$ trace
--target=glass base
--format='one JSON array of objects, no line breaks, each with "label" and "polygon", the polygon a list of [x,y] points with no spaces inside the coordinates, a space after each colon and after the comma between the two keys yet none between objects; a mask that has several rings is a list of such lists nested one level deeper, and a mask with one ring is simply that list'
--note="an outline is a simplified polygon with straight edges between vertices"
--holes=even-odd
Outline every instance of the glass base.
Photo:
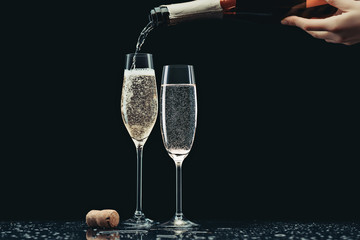
[{"label": "glass base", "polygon": [[179,216],[174,216],[170,221],[160,224],[159,227],[163,228],[180,229],[190,229],[195,228],[200,226],[200,225],[191,221],[186,219],[183,215]]},{"label": "glass base", "polygon": [[140,215],[135,214],[132,218],[131,218],[122,222],[121,221],[121,225],[125,228],[134,229],[148,229],[152,227],[152,226],[157,223],[148,218],[147,219],[143,213]]}]

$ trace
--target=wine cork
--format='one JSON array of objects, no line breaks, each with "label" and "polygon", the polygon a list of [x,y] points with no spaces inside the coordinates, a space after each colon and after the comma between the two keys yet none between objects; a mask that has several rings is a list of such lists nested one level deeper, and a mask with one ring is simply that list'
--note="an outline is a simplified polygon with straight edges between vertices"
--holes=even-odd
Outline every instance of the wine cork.
[{"label": "wine cork", "polygon": [[106,210],[92,210],[87,213],[86,218],[86,222],[89,227],[95,228],[99,227],[100,228],[112,228],[116,227],[119,223],[119,214],[114,210],[108,209],[104,209]]}]

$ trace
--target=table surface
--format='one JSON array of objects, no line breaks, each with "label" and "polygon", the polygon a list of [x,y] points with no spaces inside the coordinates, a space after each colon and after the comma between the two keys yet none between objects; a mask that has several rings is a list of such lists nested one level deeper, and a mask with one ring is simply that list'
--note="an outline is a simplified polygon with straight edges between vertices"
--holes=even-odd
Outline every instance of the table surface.
[{"label": "table surface", "polygon": [[315,240],[319,239],[340,240],[360,239],[360,223],[356,222],[329,223],[309,222],[222,222],[214,221],[200,222],[201,226],[197,229],[189,230],[166,230],[155,227],[147,230],[136,230],[119,228],[111,230],[97,229],[92,229],[88,228],[85,222],[76,221],[72,222],[58,221],[26,221],[12,222],[0,222],[0,239],[89,239],[98,240],[105,239],[109,240],[128,239],[154,240],[177,239],[209,239],[207,240],[220,239],[224,240],[231,239],[246,239],[250,240],[257,239],[284,239]]}]

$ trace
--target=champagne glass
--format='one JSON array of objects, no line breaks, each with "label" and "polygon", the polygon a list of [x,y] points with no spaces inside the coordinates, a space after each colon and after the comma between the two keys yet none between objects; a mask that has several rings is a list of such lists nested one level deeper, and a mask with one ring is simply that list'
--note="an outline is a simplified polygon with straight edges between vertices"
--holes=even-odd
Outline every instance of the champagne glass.
[{"label": "champagne glass", "polygon": [[176,169],[176,212],[174,217],[169,221],[160,225],[166,228],[190,228],[198,226],[198,224],[191,222],[184,217],[182,210],[182,165],[184,160],[188,155],[193,144],[196,129],[197,119],[197,103],[196,88],[194,76],[193,66],[189,65],[168,65],[163,67],[163,71],[161,85],[160,110],[160,123],[163,142],[168,153],[175,163]]},{"label": "champagne glass", "polygon": [[[142,210],[142,167],[143,147],[150,134],[157,119],[158,107],[157,88],[156,83],[155,72],[153,66],[152,55],[147,53],[138,53],[134,54],[126,54],[126,64],[124,72],[124,76],[121,99],[121,113],[124,124],[136,147],[137,159],[137,178],[136,201],[136,210],[133,217],[123,222],[124,225],[135,228],[146,228],[151,227],[153,221],[145,217],[145,216]],[[133,59],[137,63],[133,65]]]}]

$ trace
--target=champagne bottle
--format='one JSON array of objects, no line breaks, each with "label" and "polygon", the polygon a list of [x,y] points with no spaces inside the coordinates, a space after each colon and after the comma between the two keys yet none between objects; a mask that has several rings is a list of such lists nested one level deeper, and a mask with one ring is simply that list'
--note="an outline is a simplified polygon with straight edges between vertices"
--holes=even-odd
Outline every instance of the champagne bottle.
[{"label": "champagne bottle", "polygon": [[240,19],[263,22],[280,22],[281,19],[287,16],[294,15],[308,18],[317,17],[324,17],[332,15],[338,9],[326,3],[325,0],[196,0],[194,1],[166,5],[162,5],[151,10],[149,16],[150,21],[152,21],[154,26],[165,25],[174,25],[185,21],[189,21],[197,19],[210,18],[221,18]]}]

